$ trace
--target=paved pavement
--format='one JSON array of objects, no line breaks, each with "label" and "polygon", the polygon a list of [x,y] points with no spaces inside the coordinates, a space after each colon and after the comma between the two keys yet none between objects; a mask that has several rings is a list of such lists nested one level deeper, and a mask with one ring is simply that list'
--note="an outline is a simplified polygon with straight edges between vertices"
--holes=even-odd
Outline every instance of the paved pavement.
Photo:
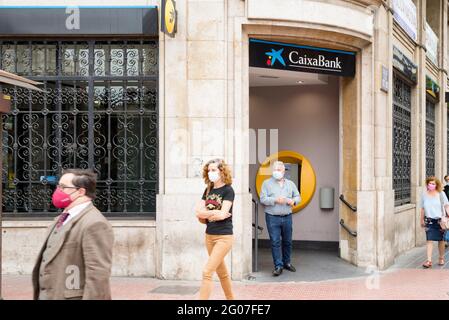
[{"label": "paved pavement", "polygon": [[[397,259],[395,265],[381,273],[372,268],[357,268],[339,259],[331,252],[295,252],[295,261],[298,270],[295,274],[285,270],[280,277],[272,277],[268,252],[261,252],[262,260],[259,272],[254,274],[252,280],[234,281],[235,298],[245,300],[271,300],[280,299],[284,300],[295,299],[315,300],[326,299],[335,300],[368,299],[449,300],[449,262],[443,267],[437,267],[427,270],[421,267],[425,252],[425,247],[413,249]],[[112,291],[113,299],[126,300],[137,300],[141,299],[156,300],[186,300],[197,299],[200,281],[180,281],[162,280],[151,278],[135,278],[113,277],[112,282]],[[31,299],[30,275],[13,276],[9,275],[3,278],[3,299]],[[211,299],[220,300],[225,298],[217,281]],[[449,252],[446,252],[446,260],[449,260]]]},{"label": "paved pavement", "polygon": [[258,272],[254,272],[251,276],[255,277],[255,281],[262,282],[296,282],[305,281],[307,282],[359,277],[366,276],[366,268],[359,268],[339,258],[337,251],[329,250],[294,250],[292,257],[292,263],[298,271],[293,273],[285,270],[280,277],[272,277],[273,266],[271,250],[263,247],[259,252]]}]

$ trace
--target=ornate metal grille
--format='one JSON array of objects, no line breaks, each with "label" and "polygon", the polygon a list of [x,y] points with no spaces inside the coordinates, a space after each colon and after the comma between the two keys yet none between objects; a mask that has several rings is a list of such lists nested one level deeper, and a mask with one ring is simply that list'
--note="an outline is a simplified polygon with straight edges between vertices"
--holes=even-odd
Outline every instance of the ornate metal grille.
[{"label": "ornate metal grille", "polygon": [[434,104],[428,100],[426,102],[426,177],[433,176],[435,175],[435,104]]},{"label": "ornate metal grille", "polygon": [[411,195],[411,87],[395,74],[394,77],[393,118],[393,186],[395,194],[395,206],[410,203]]},{"label": "ornate metal grille", "polygon": [[54,186],[51,182],[59,177],[63,168],[93,168],[98,175],[96,206],[108,216],[121,215],[155,215],[158,173],[158,123],[157,90],[158,49],[157,42],[149,40],[133,41],[59,41],[49,42],[27,41],[0,41],[0,68],[42,82],[45,93],[34,92],[18,88],[2,88],[3,92],[12,96],[12,114],[3,116],[3,211],[8,214],[30,214],[34,216],[57,214],[50,201]]}]

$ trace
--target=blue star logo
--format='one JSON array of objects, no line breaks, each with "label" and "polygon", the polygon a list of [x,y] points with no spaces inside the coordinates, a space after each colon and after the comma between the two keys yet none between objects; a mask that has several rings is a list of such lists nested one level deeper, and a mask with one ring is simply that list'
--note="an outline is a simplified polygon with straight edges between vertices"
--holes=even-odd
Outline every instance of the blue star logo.
[{"label": "blue star logo", "polygon": [[276,51],[273,49],[271,49],[271,52],[266,52],[265,55],[267,55],[269,57],[267,61],[267,65],[269,66],[273,66],[276,61],[278,61],[285,67],[286,65],[284,60],[282,56],[281,55],[284,49],[285,48],[279,49],[281,50]]}]

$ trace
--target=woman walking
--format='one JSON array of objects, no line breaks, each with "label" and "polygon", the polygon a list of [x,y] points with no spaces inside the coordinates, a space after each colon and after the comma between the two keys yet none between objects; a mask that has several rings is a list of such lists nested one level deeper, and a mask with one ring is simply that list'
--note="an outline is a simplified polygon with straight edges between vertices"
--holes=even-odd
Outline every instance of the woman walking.
[{"label": "woman walking", "polygon": [[226,299],[233,300],[234,296],[232,290],[231,279],[225,264],[224,258],[232,248],[233,239],[232,208],[235,194],[233,188],[231,187],[232,179],[230,170],[223,160],[219,159],[208,161],[203,169],[203,177],[207,187],[203,194],[202,199],[196,206],[196,215],[199,221],[206,224],[205,244],[209,255],[209,258],[203,270],[203,279],[199,296],[200,300],[205,300],[209,298],[212,290],[212,277],[215,271],[220,280]]},{"label": "woman walking", "polygon": [[434,176],[426,178],[426,191],[422,193],[421,202],[421,226],[426,230],[427,248],[427,259],[422,266],[425,268],[432,268],[432,261],[433,241],[438,241],[439,255],[438,265],[443,266],[445,263],[444,257],[445,249],[445,244],[443,240],[444,231],[441,229],[440,224],[441,218],[446,214],[446,210],[449,210],[449,202],[444,192],[442,192],[442,186],[440,181],[435,177]]}]

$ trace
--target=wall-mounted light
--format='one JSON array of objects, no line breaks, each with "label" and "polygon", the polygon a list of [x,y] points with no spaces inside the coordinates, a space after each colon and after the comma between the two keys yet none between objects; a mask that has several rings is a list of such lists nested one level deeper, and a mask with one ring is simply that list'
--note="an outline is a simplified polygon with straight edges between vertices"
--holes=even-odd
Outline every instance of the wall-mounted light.
[{"label": "wall-mounted light", "polygon": [[299,80],[295,82],[298,84],[302,84],[305,82],[301,80]]}]

